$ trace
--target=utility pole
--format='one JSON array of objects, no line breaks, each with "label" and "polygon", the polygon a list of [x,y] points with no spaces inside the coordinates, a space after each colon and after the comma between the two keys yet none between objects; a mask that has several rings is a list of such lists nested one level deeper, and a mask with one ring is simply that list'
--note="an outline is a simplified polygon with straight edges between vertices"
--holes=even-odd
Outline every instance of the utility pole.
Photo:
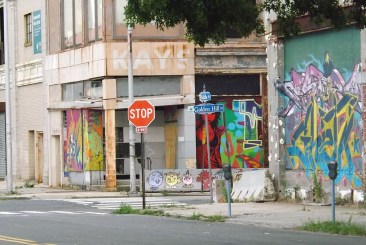
[{"label": "utility pole", "polygon": [[[4,33],[5,65],[5,80],[6,102],[6,148],[7,170],[7,189],[10,194],[13,190],[12,167],[12,142],[11,121],[11,116],[10,93],[10,87],[9,64],[9,49],[8,32],[9,34],[8,27],[8,9],[7,0],[4,0]],[[14,67],[11,68],[14,69]]]},{"label": "utility pole", "polygon": [[[129,123],[129,145],[130,173],[130,194],[134,194],[138,192],[136,192],[136,188],[135,159],[136,159],[135,152],[135,135],[134,126],[130,121]],[[133,70],[132,49],[132,29],[131,25],[128,25],[128,88],[129,106],[131,106],[134,101],[133,86]]]}]

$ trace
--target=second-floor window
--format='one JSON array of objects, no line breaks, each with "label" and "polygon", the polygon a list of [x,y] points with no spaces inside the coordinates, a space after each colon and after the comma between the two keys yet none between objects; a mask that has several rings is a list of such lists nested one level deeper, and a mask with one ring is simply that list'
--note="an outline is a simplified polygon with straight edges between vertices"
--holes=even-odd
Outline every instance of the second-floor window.
[{"label": "second-floor window", "polygon": [[24,45],[27,46],[31,45],[32,43],[32,15],[31,13],[24,15],[25,31],[25,40]]},{"label": "second-floor window", "polygon": [[62,0],[63,26],[63,48],[67,48],[80,46],[84,43],[93,42],[102,38],[102,8],[103,10],[102,0]]},{"label": "second-floor window", "polygon": [[83,22],[82,21],[83,17],[82,13],[83,13],[82,9],[83,3],[82,5],[82,0],[64,0],[63,3],[63,27],[64,27],[63,31],[64,43],[63,43],[65,48],[81,45],[83,40],[82,35],[82,26]]}]

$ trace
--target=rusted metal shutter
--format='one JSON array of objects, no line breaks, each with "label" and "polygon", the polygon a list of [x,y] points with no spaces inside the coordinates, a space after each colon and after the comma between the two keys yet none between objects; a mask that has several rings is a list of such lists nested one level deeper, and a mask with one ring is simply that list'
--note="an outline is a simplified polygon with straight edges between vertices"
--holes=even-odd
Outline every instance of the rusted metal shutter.
[{"label": "rusted metal shutter", "polygon": [[5,113],[0,113],[0,179],[5,178],[6,174],[6,126]]}]

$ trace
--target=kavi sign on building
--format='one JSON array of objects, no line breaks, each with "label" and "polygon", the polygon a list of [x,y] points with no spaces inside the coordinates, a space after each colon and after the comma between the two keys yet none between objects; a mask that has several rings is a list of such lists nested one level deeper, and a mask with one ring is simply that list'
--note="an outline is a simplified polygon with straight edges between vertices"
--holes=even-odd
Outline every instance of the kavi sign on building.
[{"label": "kavi sign on building", "polygon": [[[156,43],[142,42],[136,42],[132,44],[133,50],[133,65],[134,75],[177,75],[194,74],[194,45],[186,42],[160,42]],[[128,75],[128,49],[127,45],[122,45],[119,43],[108,43],[108,49],[112,52],[107,52],[107,55],[111,55],[113,57],[107,57],[107,71],[108,75]]]}]

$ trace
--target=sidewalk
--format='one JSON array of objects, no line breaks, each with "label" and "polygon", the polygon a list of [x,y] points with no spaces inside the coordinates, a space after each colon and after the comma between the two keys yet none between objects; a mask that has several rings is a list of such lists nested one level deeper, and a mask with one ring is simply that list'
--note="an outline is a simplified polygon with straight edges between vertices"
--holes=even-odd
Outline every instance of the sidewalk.
[{"label": "sidewalk", "polygon": [[[231,209],[232,217],[227,220],[228,223],[243,224],[268,227],[273,228],[292,228],[300,226],[308,221],[322,221],[331,220],[331,206],[324,206],[312,204],[301,204],[282,202],[264,202],[262,203],[231,203]],[[192,205],[187,208],[175,209],[166,208],[165,211],[173,215],[179,215],[190,216],[194,213],[200,213],[206,215],[217,215],[228,216],[228,203],[215,203],[213,204]],[[355,223],[360,224],[366,227],[366,209],[364,208],[336,206],[336,212],[335,219],[339,221],[348,221],[350,220]]]},{"label": "sidewalk", "polygon": [[[303,224],[308,221],[316,221],[331,220],[331,206],[322,206],[311,203],[307,204],[301,203],[275,202],[264,202],[262,203],[232,203],[231,206],[232,217],[227,219],[227,223],[245,224],[275,228],[292,228]],[[67,190],[37,185],[32,188],[25,188],[23,183],[13,184],[17,194],[7,195],[6,184],[4,181],[0,181],[0,199],[13,199],[17,198],[42,199],[61,199],[84,198],[97,198],[128,197],[127,193],[117,192],[85,191]],[[214,203],[210,204],[191,205],[184,207],[166,207],[162,208],[166,212],[173,215],[191,216],[194,214],[202,214],[207,216],[216,215],[228,216],[228,204],[224,203]],[[349,207],[343,206],[336,206],[336,220],[349,221],[366,226],[366,208],[359,208],[356,206]],[[169,196],[162,197],[169,199]]]}]

